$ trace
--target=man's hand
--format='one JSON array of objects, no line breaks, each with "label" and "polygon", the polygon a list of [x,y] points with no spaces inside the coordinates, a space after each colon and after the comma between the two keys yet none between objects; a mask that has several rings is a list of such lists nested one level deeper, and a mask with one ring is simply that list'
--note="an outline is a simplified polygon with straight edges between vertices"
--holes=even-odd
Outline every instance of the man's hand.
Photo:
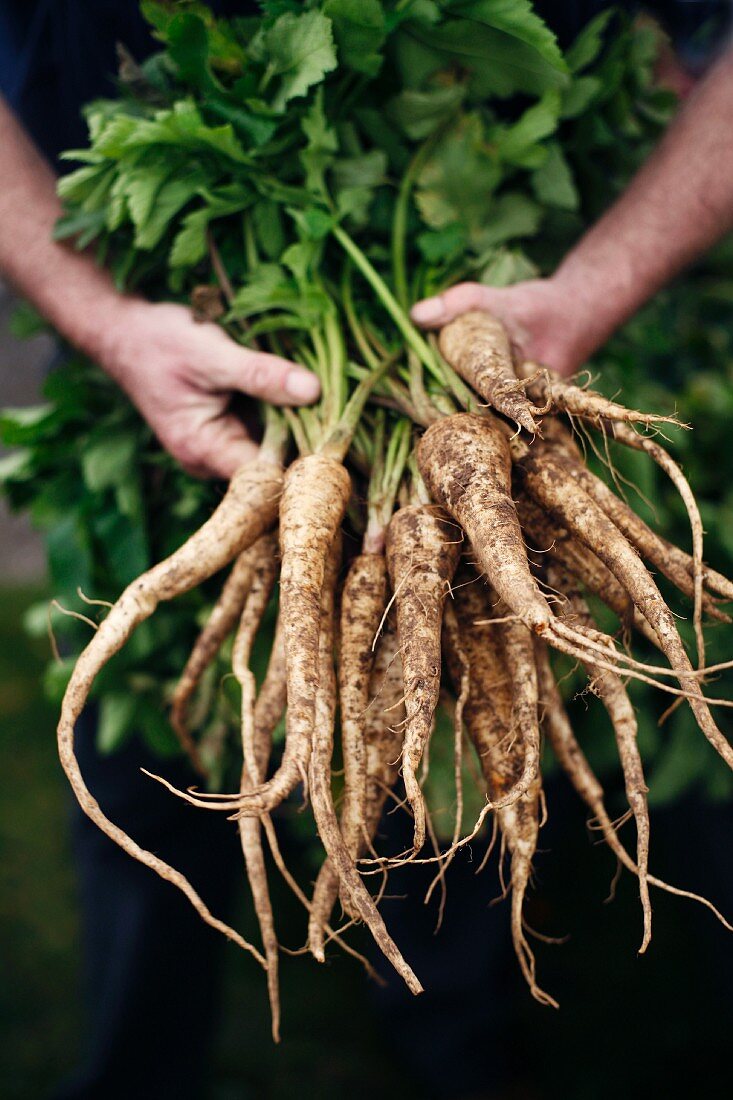
[{"label": "man's hand", "polygon": [[497,289],[464,283],[414,306],[412,317],[419,324],[435,328],[468,309],[490,310],[504,322],[523,355],[567,375],[576,372],[605,342],[610,335],[671,279],[733,227],[733,47],[729,47],[687,99],[659,145],[620,198],[579,241],[550,279],[528,281],[509,288]]},{"label": "man's hand", "polygon": [[585,357],[591,351],[594,337],[592,327],[581,323],[582,312],[553,279],[539,279],[524,282],[507,288],[493,288],[476,283],[462,283],[451,288],[440,295],[417,303],[411,311],[412,319],[422,327],[439,328],[466,311],[479,310],[490,312],[503,322],[518,353],[525,358],[549,367],[566,376],[574,373],[582,367]]},{"label": "man's hand", "polygon": [[278,357],[241,348],[213,323],[197,324],[186,307],[170,304],[152,304],[118,294],[108,274],[96,266],[92,257],[52,240],[52,230],[61,210],[55,191],[55,177],[0,97],[0,270],[70,342],[94,359],[123,387],[166,448],[193,474],[229,478],[237,467],[257,456],[257,446],[248,437],[243,423],[228,409],[233,394],[242,393],[280,405],[307,404],[318,398],[319,380],[311,373]]},{"label": "man's hand", "polygon": [[309,371],[274,355],[240,347],[213,323],[196,323],[187,307],[171,304],[151,304],[141,300],[114,298],[107,316],[99,317],[98,337],[92,350],[99,363],[126,392],[153,429],[159,441],[194,476],[229,478],[239,466],[257,457],[257,445],[248,436],[242,421],[229,410],[232,394],[241,393],[278,405],[296,405],[313,402],[321,391],[317,377]]}]

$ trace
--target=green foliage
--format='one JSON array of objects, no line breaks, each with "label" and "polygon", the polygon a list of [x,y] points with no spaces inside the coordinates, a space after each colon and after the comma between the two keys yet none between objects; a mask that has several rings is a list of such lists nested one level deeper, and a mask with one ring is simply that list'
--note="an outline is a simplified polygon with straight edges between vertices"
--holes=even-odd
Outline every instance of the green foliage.
[{"label": "green foliage", "polygon": [[273,110],[281,111],[291,99],[302,96],[315,84],[321,83],[325,75],[336,67],[337,61],[333,42],[332,25],[328,17],[317,11],[310,11],[297,15],[287,11],[264,34],[264,50],[267,61],[263,85],[267,84],[273,76],[280,78],[279,88],[272,102]]},{"label": "green foliage", "polygon": [[[96,248],[119,284],[152,298],[188,301],[195,287],[219,282],[211,257],[216,252],[235,290],[222,323],[237,340],[255,336],[315,367],[322,379],[326,408],[344,400],[345,376],[359,371],[359,354],[339,295],[349,286],[360,323],[388,353],[403,354],[403,336],[388,318],[383,295],[365,292],[333,231],[346,232],[358,253],[390,288],[403,284],[412,300],[468,277],[502,286],[550,270],[592,219],[613,199],[658,136],[673,104],[652,85],[655,36],[606,13],[589,25],[564,57],[528,0],[312,0],[307,4],[267,0],[258,19],[217,20],[202,3],[173,4],[148,0],[142,5],[162,51],[124,75],[119,97],[88,106],[89,147],[67,154],[80,165],[59,183],[65,210],[56,234]],[[124,396],[94,366],[73,356],[49,378],[42,409],[5,412],[0,427],[5,443],[19,449],[0,469],[11,504],[28,509],[47,533],[54,590],[65,607],[94,617],[101,611],[78,594],[113,600],[134,575],[178,546],[210,512],[218,492],[185,476],[159,448]],[[639,361],[672,365],[683,417],[706,424],[709,437],[679,444],[710,515],[720,498],[722,521],[709,545],[713,562],[733,548],[733,496],[710,446],[725,454],[729,338],[722,323],[704,329],[694,310],[729,308],[732,282],[717,276],[707,281],[688,280],[631,324],[605,357],[604,375],[611,390],[622,380],[626,399],[643,407],[670,403],[663,387],[640,380]],[[158,751],[171,751],[170,731],[161,717],[170,683],[183,664],[208,591],[163,606],[101,675],[94,690],[101,707],[103,744],[111,751],[136,723]],[[680,509],[669,488],[656,479],[651,487],[663,528],[679,536]],[[88,638],[89,626],[56,613],[51,622],[70,655]],[[665,751],[680,753],[674,736],[659,738],[660,790],[664,790]],[[48,684],[57,695],[69,666],[54,666]],[[231,717],[225,690],[216,714]],[[340,327],[351,342],[345,350],[335,337]],[[693,379],[692,360],[704,367]]]},{"label": "green foliage", "polygon": [[509,34],[533,48],[550,65],[562,72],[567,70],[567,64],[560,51],[553,33],[532,10],[531,0],[459,0],[449,6],[452,12],[467,19],[473,20]]}]

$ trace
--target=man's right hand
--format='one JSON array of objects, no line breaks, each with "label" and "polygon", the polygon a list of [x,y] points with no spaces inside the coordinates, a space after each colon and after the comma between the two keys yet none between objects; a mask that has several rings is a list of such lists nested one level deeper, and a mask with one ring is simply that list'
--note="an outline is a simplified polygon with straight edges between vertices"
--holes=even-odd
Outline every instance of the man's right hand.
[{"label": "man's right hand", "polygon": [[[587,316],[555,280],[550,278],[525,281],[506,288],[494,288],[476,283],[461,283],[447,290],[438,296],[418,302],[411,311],[412,320],[424,328],[439,328],[463,313],[474,310],[489,312],[503,322],[514,345],[524,358],[551,368],[565,376],[573,374],[583,366],[585,360],[597,345],[592,325],[587,323]],[[585,317],[585,325],[579,322]]]},{"label": "man's right hand", "polygon": [[469,283],[455,286],[438,297],[416,304],[411,315],[417,324],[437,328],[460,313],[473,309],[491,311],[503,321],[524,356],[567,375],[576,372],[605,342],[609,336],[682,269],[733,228],[733,47],[729,46],[688,97],[661,142],[621,196],[579,241],[549,279],[527,281],[500,290]]}]

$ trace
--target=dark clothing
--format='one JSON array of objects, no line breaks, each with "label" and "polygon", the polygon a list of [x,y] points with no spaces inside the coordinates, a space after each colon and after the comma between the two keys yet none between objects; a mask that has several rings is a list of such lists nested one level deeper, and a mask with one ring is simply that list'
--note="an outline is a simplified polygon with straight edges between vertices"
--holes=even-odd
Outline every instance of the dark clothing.
[{"label": "dark clothing", "polygon": [[534,0],[534,8],[553,29],[562,48],[566,49],[585,25],[594,17],[611,6],[631,13],[646,12],[655,17],[666,30],[682,60],[696,72],[717,53],[731,30],[733,19],[733,6],[730,0],[626,0],[612,5],[605,0]]},{"label": "dark clothing", "polygon": [[[149,26],[140,13],[139,0],[0,0],[0,89],[46,157],[53,163],[64,149],[84,146],[88,138],[81,112],[83,105],[95,98],[112,95],[117,67],[116,44],[121,42],[136,60],[141,61],[157,48]],[[214,0],[208,5],[221,15],[248,15],[258,10],[254,0]]]},{"label": "dark clothing", "polygon": [[[203,923],[183,894],[115,846],[75,805],[72,832],[73,850],[80,882],[85,998],[89,1009],[85,1058],[82,1070],[55,1094],[57,1100],[202,1100],[206,1095],[207,1059],[217,1020],[223,952],[235,950],[216,932]],[[111,756],[99,756],[94,747],[96,725],[93,713],[87,711],[77,726],[76,746],[82,774],[106,814],[143,846],[185,874],[216,916],[226,916],[243,863],[237,833],[223,815],[196,811],[141,773],[142,768],[158,773],[162,764],[136,739]],[[165,775],[184,790],[198,779],[185,765],[165,761]]]},{"label": "dark clothing", "polygon": [[[44,154],[53,162],[62,150],[84,145],[87,135],[80,108],[91,99],[113,93],[116,66],[115,43],[122,42],[138,62],[156,49],[148,25],[140,15],[138,0],[0,0],[0,88]],[[657,16],[669,33],[682,58],[696,71],[716,52],[731,28],[732,10],[731,0],[626,0],[615,5],[630,11],[646,10]],[[562,47],[568,46],[587,22],[610,4],[604,0],[535,0],[536,9],[555,31]],[[254,0],[209,0],[209,6],[217,13],[230,16],[252,14],[258,10]]]},{"label": "dark clothing", "polygon": [[18,0],[0,3],[0,80],[3,93],[14,108],[36,143],[50,161],[55,161],[63,149],[83,146],[87,141],[86,128],[79,110],[85,102],[112,92],[112,77],[115,71],[115,43],[122,40],[134,56],[147,54],[151,47],[151,39],[134,0],[124,4],[114,0]]}]

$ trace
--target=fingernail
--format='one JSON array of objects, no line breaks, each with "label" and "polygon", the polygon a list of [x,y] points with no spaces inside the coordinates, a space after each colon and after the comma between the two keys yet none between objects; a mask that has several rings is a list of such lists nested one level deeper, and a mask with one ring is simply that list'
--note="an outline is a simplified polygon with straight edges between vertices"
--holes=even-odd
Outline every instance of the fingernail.
[{"label": "fingernail", "polygon": [[423,325],[437,324],[443,316],[444,312],[443,300],[439,297],[433,297],[424,300],[414,305],[411,311],[411,317],[417,323]]},{"label": "fingernail", "polygon": [[320,384],[317,378],[313,373],[303,370],[291,370],[287,376],[285,383],[286,395],[297,403],[309,403],[316,400],[320,392]]}]

